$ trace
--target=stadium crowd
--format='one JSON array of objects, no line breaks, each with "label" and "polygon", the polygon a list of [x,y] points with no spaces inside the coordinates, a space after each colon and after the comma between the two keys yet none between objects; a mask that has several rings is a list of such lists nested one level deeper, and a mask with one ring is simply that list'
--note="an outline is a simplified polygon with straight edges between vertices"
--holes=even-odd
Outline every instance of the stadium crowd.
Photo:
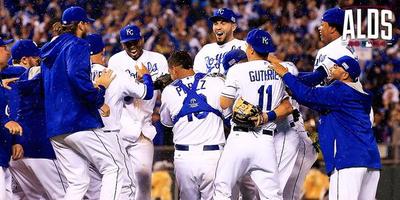
[{"label": "stadium crowd", "polygon": [[[0,34],[2,38],[24,39],[28,38],[34,40],[40,47],[52,37],[52,24],[60,20],[63,9],[73,5],[79,5],[87,9],[91,17],[97,20],[92,27],[92,32],[101,33],[106,44],[106,53],[108,57],[121,50],[118,33],[120,28],[128,24],[134,24],[140,27],[145,39],[145,49],[163,53],[167,58],[174,49],[187,50],[194,56],[203,45],[213,41],[213,36],[208,18],[216,8],[225,7],[231,7],[239,17],[238,24],[238,29],[235,34],[237,38],[243,39],[251,28],[260,27],[272,33],[274,41],[278,48],[276,55],[282,59],[294,62],[300,71],[312,71],[316,52],[324,45],[320,42],[318,30],[321,17],[326,8],[336,5],[336,1],[322,0],[304,0],[300,1],[290,0],[235,0],[229,1],[207,0],[145,0],[141,1],[137,0],[124,1],[118,0],[65,0],[61,1],[53,0],[23,0],[19,1],[3,0],[0,4]],[[375,117],[374,130],[379,143],[383,143],[390,147],[394,145],[400,145],[400,104],[399,100],[400,78],[400,56],[399,23],[394,23],[394,38],[390,46],[367,49],[360,58],[362,65],[362,82],[365,88],[371,91],[374,97],[374,112]],[[338,2],[341,7],[347,7],[359,5],[384,5],[388,8],[400,9],[399,2],[395,0],[377,1],[360,0],[360,1],[347,0]],[[304,109],[306,120],[306,126],[311,131],[315,130],[317,119],[314,113]],[[164,139],[160,144],[169,144],[168,139]],[[393,10],[396,16],[400,16],[398,10]],[[393,157],[392,152],[389,147],[389,157]],[[159,132],[163,132],[161,127]]]}]

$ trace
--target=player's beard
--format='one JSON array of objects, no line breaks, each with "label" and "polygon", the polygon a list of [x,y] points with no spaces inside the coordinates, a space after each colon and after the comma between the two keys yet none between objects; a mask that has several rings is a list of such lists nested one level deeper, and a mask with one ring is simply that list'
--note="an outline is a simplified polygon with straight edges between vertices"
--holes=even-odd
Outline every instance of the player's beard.
[{"label": "player's beard", "polygon": [[217,44],[220,45],[225,44],[227,41],[227,33],[225,32],[216,32],[215,35]]}]

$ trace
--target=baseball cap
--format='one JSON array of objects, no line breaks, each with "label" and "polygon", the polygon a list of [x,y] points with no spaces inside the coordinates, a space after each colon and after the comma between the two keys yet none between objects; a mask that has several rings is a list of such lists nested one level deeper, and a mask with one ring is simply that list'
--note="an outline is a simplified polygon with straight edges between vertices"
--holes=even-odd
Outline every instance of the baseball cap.
[{"label": "baseball cap", "polygon": [[129,41],[140,40],[142,38],[139,27],[138,27],[134,25],[128,25],[124,27],[120,30],[120,39],[121,43],[124,43]]},{"label": "baseball cap", "polygon": [[89,43],[90,49],[90,55],[94,55],[99,53],[102,52],[105,47],[105,45],[103,41],[102,36],[99,34],[90,34],[85,37],[85,40]]},{"label": "baseball cap", "polygon": [[88,17],[86,11],[82,8],[78,6],[72,6],[64,11],[62,15],[62,24],[67,25],[65,24],[69,24],[73,22],[80,22],[80,21],[84,22],[93,23],[95,20],[91,18]]},{"label": "baseball cap", "polygon": [[226,71],[234,65],[238,63],[242,60],[247,58],[246,52],[240,49],[235,49],[226,53],[223,59],[222,63],[225,70]]},{"label": "baseball cap", "polygon": [[274,52],[276,49],[275,45],[273,43],[271,35],[266,31],[264,31],[260,29],[253,29],[248,33],[246,41],[257,53],[265,54],[267,53]]},{"label": "baseball cap", "polygon": [[361,72],[360,66],[357,60],[349,56],[343,56],[336,60],[331,58],[329,58],[330,60],[336,64],[341,67],[347,72],[348,72],[353,81],[356,82]]},{"label": "baseball cap", "polygon": [[0,46],[4,46],[9,44],[13,42],[14,40],[13,39],[5,40],[3,40],[0,36]]},{"label": "baseball cap", "polygon": [[339,25],[343,26],[344,23],[345,11],[342,9],[335,7],[336,8],[331,8],[325,11],[325,12],[322,17],[322,21],[324,21],[328,23]]},{"label": "baseball cap", "polygon": [[23,40],[18,40],[11,48],[11,55],[12,59],[20,59],[23,57],[31,57],[29,56],[35,57],[39,57],[40,55],[40,50],[37,46],[32,40],[26,39],[21,39]]},{"label": "baseball cap", "polygon": [[213,22],[220,20],[228,21],[229,22],[236,23],[236,16],[234,12],[230,9],[226,8],[221,8],[215,11],[214,10],[213,16],[208,19]]}]

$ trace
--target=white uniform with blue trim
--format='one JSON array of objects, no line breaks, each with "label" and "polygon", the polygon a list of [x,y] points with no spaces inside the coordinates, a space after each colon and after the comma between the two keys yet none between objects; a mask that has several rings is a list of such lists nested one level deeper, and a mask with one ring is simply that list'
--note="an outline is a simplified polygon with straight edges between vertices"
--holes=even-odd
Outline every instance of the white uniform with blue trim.
[{"label": "white uniform with blue trim", "polygon": [[[181,200],[203,199],[205,200],[212,199],[213,189],[213,183],[218,160],[222,151],[223,146],[225,143],[224,128],[223,121],[221,117],[211,112],[206,113],[200,112],[191,114],[183,115],[179,118],[179,113],[187,111],[189,107],[205,110],[204,106],[192,96],[188,96],[184,89],[177,84],[178,80],[166,87],[162,94],[162,103],[160,112],[161,118],[161,122],[166,126],[173,127],[173,141],[175,145],[175,156],[174,158],[175,172],[180,193]],[[228,116],[231,113],[227,110],[225,111],[221,110],[219,97],[224,85],[223,79],[219,77],[205,76],[199,80],[196,88],[198,94],[205,98],[208,105],[217,110],[224,116]],[[201,74],[196,74],[195,76],[191,76],[181,79],[184,86],[191,88],[194,83],[195,77]],[[189,102],[184,106],[184,99],[188,97]]]},{"label": "white uniform with blue trim", "polygon": [[[155,90],[153,98],[150,100],[145,100],[126,98],[124,104],[124,109],[122,110],[121,123],[122,126],[120,132],[126,146],[126,150],[132,163],[134,173],[136,189],[137,189],[135,200],[145,200],[150,199],[151,179],[152,166],[153,162],[154,148],[152,141],[157,133],[155,128],[152,124],[152,115],[154,111],[157,99],[160,94],[160,91]],[[130,77],[131,80],[135,80],[137,76],[135,65],[141,67],[142,63],[146,66],[153,80],[164,74],[168,73],[168,66],[166,58],[161,54],[151,51],[143,50],[143,54],[136,60],[134,60],[124,51],[119,52],[111,57],[108,64],[109,68],[116,72],[120,72],[127,73]]]},{"label": "white uniform with blue trim", "polygon": [[245,50],[245,48],[246,42],[242,40],[234,39],[224,44],[220,45],[216,44],[218,43],[213,43],[205,45],[197,54],[194,60],[194,63],[193,68],[196,73],[200,72],[201,73],[221,73],[223,74],[225,70],[224,69],[222,63],[223,58],[227,52],[228,52],[234,49],[240,49]]},{"label": "white uniform with blue trim", "polygon": [[[232,128],[223,153],[219,162],[216,175],[214,199],[230,199],[232,189],[238,180],[248,172],[257,186],[261,199],[282,199],[282,193],[279,186],[279,181],[275,150],[273,140],[273,136],[276,129],[276,123],[272,122],[268,122],[259,129],[250,130],[232,123]],[[280,77],[269,67],[270,62],[262,60],[252,61],[238,64],[229,69],[222,94],[224,96],[232,99],[236,99],[240,97],[252,104],[261,107],[264,112],[270,111],[276,108],[280,103],[287,96],[284,84]]]}]

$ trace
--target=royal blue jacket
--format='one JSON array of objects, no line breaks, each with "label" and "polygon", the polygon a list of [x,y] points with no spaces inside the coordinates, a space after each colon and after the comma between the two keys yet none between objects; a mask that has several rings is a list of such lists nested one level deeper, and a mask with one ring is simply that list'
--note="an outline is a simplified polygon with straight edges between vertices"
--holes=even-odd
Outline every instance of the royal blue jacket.
[{"label": "royal blue jacket", "polygon": [[[334,81],[331,85],[324,87],[310,87],[305,85],[290,73],[286,73],[283,77],[284,82],[292,92],[293,96],[299,103],[318,111],[320,114],[320,124],[318,128],[319,137],[319,141],[326,165],[326,170],[329,175],[336,167],[337,170],[354,167],[365,167],[375,169],[381,169],[380,157],[375,138],[373,134],[369,115],[371,107],[372,99],[369,94],[359,91],[340,81]],[[335,140],[336,142],[336,155],[335,152]]]},{"label": "royal blue jacket", "polygon": [[84,40],[79,38],[71,34],[67,33],[59,36],[55,40],[44,45],[41,50],[42,65],[41,63],[44,86],[46,123],[47,127],[47,136],[51,137],[64,134],[70,134],[75,132],[104,127],[98,109],[103,105],[104,101],[105,87],[95,88],[89,76],[91,71],[90,64],[89,44]]},{"label": "royal blue jacket", "polygon": [[0,167],[8,167],[9,165],[9,161],[11,156],[12,136],[9,132],[4,126],[6,123],[10,121],[10,120],[6,115],[4,111],[5,111],[7,103],[5,92],[6,89],[1,86],[1,81],[0,83]]},{"label": "royal blue jacket", "polygon": [[47,134],[45,120],[44,100],[42,80],[40,73],[28,81],[29,70],[27,70],[14,85],[13,91],[15,89],[18,95],[19,96],[13,97],[18,99],[18,107],[11,110],[17,110],[16,121],[23,127],[23,134],[19,142],[24,147],[24,157],[31,158],[40,158],[55,159],[55,154],[49,139],[47,138]]}]

